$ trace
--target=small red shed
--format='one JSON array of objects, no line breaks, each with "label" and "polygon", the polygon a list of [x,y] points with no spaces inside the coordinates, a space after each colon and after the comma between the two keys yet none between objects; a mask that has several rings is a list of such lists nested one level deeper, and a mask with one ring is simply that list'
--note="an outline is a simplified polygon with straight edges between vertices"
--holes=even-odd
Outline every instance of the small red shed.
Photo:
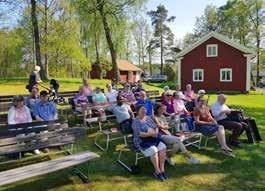
[{"label": "small red shed", "polygon": [[[142,70],[135,65],[126,60],[117,60],[117,64],[120,74],[120,81],[125,82],[125,81],[132,82],[136,82],[141,79],[140,78],[142,71]],[[92,65],[91,78],[94,79],[99,79],[99,72],[98,68],[95,64],[93,65]],[[106,71],[104,77],[102,78],[107,79],[113,79],[114,77],[114,72],[112,68],[110,71]]]},{"label": "small red shed", "polygon": [[210,32],[210,33],[186,49],[177,54],[178,68],[178,81],[183,91],[185,88],[186,84],[191,84],[195,90],[202,89],[209,91],[225,91],[248,92],[250,89],[250,81],[251,65],[250,61],[254,56],[254,52],[250,49],[236,42],[235,42],[224,36],[215,32]]}]

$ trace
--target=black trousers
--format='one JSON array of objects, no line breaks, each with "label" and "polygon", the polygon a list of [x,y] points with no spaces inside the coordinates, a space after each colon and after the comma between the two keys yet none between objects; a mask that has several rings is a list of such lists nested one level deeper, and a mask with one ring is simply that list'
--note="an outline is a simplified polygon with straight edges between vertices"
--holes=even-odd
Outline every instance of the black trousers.
[{"label": "black trousers", "polygon": [[228,119],[224,119],[219,121],[218,120],[218,124],[223,125],[225,129],[227,129],[232,131],[232,134],[230,138],[229,137],[229,142],[233,141],[237,141],[239,136],[245,131],[249,131],[248,124],[244,122],[240,122],[232,121]]}]

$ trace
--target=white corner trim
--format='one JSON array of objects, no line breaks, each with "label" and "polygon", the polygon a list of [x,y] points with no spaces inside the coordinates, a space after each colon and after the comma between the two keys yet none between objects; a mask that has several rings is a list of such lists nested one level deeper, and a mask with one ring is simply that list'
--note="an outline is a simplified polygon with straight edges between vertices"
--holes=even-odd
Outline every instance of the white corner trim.
[{"label": "white corner trim", "polygon": [[247,58],[246,56],[246,92],[249,92],[250,91],[251,83],[251,66],[250,59],[252,59],[248,56]]}]

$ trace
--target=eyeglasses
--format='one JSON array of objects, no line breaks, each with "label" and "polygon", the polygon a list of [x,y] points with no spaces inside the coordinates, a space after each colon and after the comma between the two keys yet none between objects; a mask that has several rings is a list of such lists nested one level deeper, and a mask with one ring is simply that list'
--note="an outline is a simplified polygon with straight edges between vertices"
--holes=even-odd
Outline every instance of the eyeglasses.
[{"label": "eyeglasses", "polygon": [[171,95],[165,95],[169,97],[169,96],[173,96]]}]

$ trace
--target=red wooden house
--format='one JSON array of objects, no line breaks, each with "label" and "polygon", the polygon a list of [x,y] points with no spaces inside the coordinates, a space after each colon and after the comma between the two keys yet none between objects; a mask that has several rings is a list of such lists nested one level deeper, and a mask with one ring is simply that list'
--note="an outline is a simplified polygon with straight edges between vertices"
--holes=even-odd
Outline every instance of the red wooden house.
[{"label": "red wooden house", "polygon": [[177,54],[178,62],[178,79],[181,89],[185,89],[186,84],[191,84],[195,90],[202,89],[209,91],[225,91],[248,92],[250,89],[250,79],[251,65],[250,60],[254,57],[254,52],[250,49],[240,44],[233,41],[222,35],[215,32],[210,32],[210,33],[191,46]]},{"label": "red wooden house", "polygon": [[[140,78],[142,71],[142,70],[133,64],[126,60],[117,60],[117,64],[120,74],[120,81],[125,82],[125,81],[132,82],[136,82],[141,79]],[[92,80],[93,79],[99,79],[100,75],[98,67],[94,64],[92,66],[92,71],[90,72]],[[110,71],[105,71],[103,77],[105,79],[113,79],[114,77],[114,72],[112,68]]]}]

